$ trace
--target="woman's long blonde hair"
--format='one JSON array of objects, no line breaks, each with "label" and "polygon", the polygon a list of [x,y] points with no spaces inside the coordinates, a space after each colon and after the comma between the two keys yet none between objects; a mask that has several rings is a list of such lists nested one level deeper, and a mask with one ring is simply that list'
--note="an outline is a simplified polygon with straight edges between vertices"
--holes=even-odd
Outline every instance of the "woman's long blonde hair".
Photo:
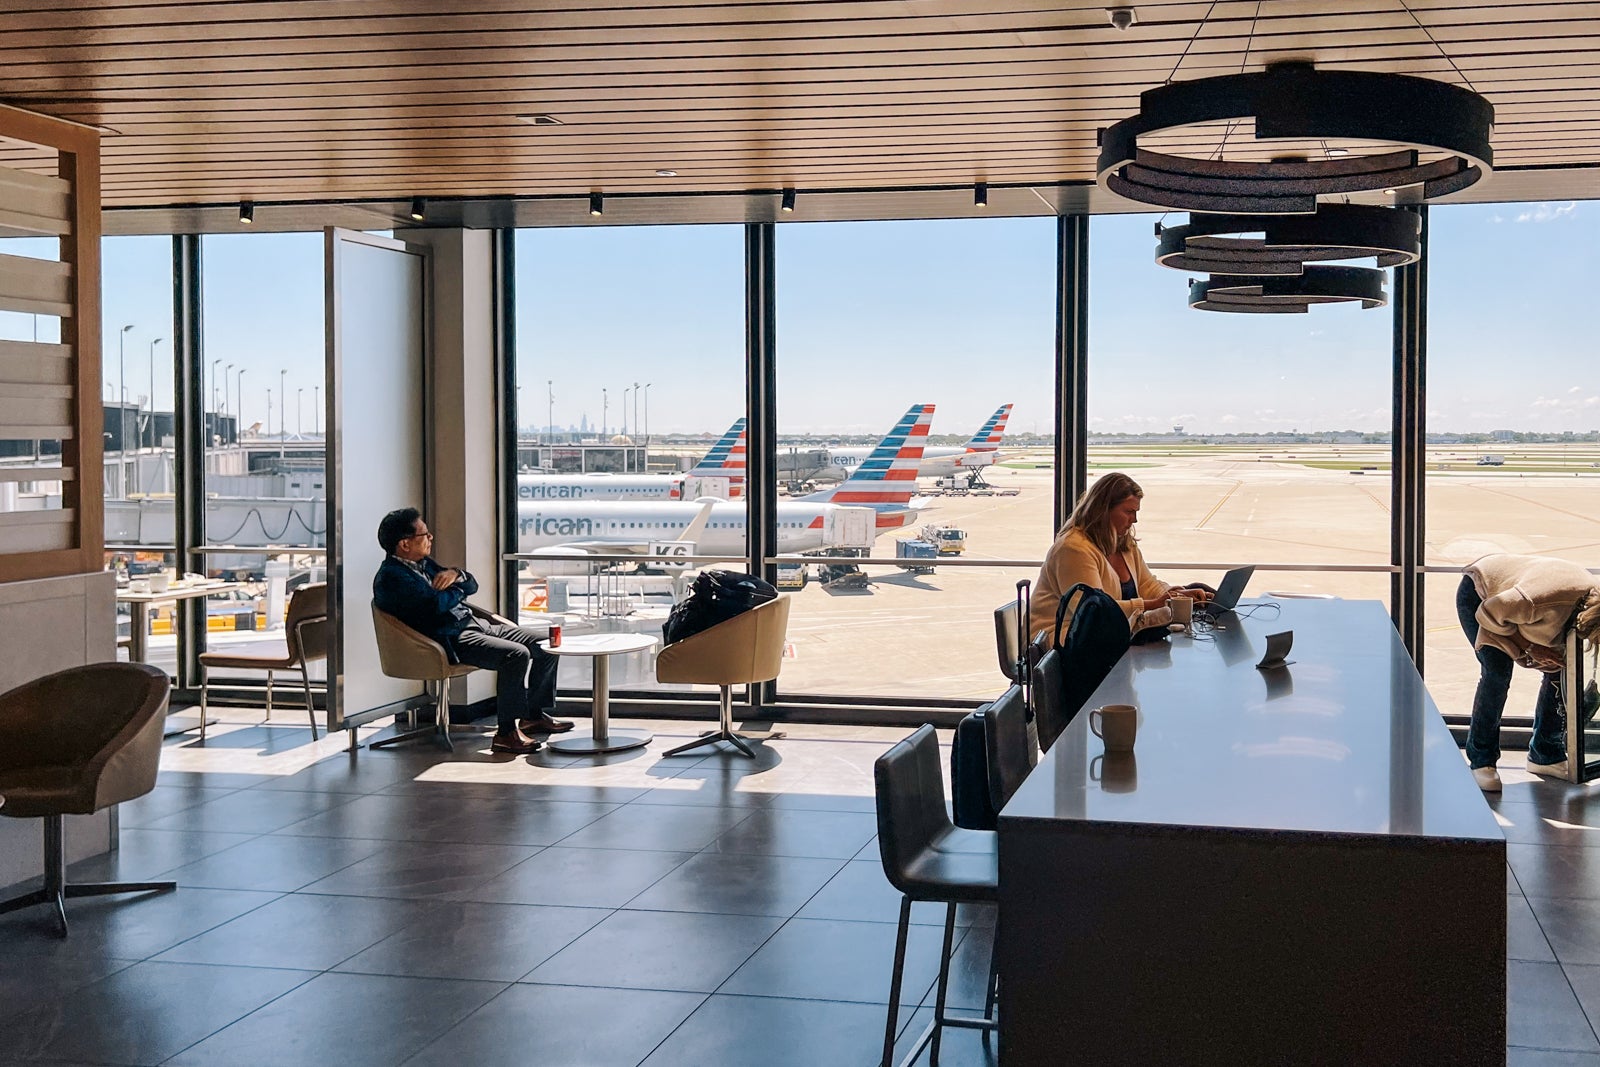
[{"label": "woman's long blonde hair", "polygon": [[1109,516],[1112,509],[1130,497],[1143,497],[1143,490],[1129,475],[1119,472],[1112,472],[1102,476],[1091,485],[1079,499],[1061,532],[1079,530],[1106,555],[1127,550],[1134,543],[1131,530],[1119,539],[1112,533]]},{"label": "woman's long blonde hair", "polygon": [[1600,585],[1589,592],[1581,603],[1573,623],[1578,636],[1593,648],[1600,644]]}]

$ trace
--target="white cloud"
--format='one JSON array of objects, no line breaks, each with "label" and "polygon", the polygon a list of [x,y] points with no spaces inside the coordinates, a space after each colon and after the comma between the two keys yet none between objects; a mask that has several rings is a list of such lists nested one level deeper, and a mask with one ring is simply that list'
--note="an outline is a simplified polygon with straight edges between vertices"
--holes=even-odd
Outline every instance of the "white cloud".
[{"label": "white cloud", "polygon": [[1230,425],[1238,423],[1240,420],[1239,416],[1232,414],[1224,414],[1219,421],[1226,425]]},{"label": "white cloud", "polygon": [[1592,396],[1585,399],[1583,402],[1583,407],[1600,407],[1600,396]]},{"label": "white cloud", "polygon": [[1538,409],[1546,409],[1557,408],[1561,406],[1563,402],[1560,398],[1552,398],[1540,397],[1531,402],[1530,407]]},{"label": "white cloud", "polygon": [[1569,388],[1568,393],[1572,395],[1580,394],[1584,391],[1583,387],[1575,385],[1575,386]]},{"label": "white cloud", "polygon": [[1500,224],[1505,221],[1504,216],[1497,213],[1490,217],[1491,224]]},{"label": "white cloud", "polygon": [[1577,205],[1576,201],[1569,201],[1563,204],[1542,203],[1535,205],[1529,210],[1520,212],[1515,220],[1519,223],[1543,223],[1556,220],[1574,213]]}]

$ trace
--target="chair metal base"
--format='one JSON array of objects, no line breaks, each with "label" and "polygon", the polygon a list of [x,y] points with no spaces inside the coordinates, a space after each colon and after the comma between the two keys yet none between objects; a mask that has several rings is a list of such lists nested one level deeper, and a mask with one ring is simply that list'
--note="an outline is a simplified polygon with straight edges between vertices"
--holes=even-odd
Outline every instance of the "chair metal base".
[{"label": "chair metal base", "polygon": [[751,759],[756,758],[756,754],[745,742],[750,741],[761,742],[784,737],[782,732],[773,731],[740,734],[734,731],[732,724],[731,686],[723,685],[720,689],[719,724],[716,730],[704,732],[696,739],[663,752],[662,758],[670,757],[705,746],[714,746],[721,741],[729,742],[737,752]]},{"label": "chair metal base", "polygon": [[174,891],[178,883],[171,881],[93,883],[66,883],[65,873],[63,817],[59,815],[44,816],[45,885],[41,888],[0,902],[0,914],[42,904],[53,905],[60,938],[68,937],[68,925],[64,899],[129,893]]},{"label": "chair metal base", "polygon": [[[394,736],[368,742],[367,746],[371,751],[419,739],[430,738],[441,742],[446,750],[453,752],[454,746],[450,736],[450,706],[448,694],[448,679],[433,681],[425,681],[425,691],[435,697],[436,722],[429,724],[418,724],[415,709],[408,713],[412,727]],[[352,752],[354,749],[354,736],[352,732]]]},{"label": "chair metal base", "polygon": [[997,976],[992,957],[984,1017],[949,1016],[946,1012],[946,997],[957,904],[948,901],[937,989],[934,1017],[904,1057],[895,1062],[893,1055],[897,1037],[899,1006],[912,900],[903,896],[900,914],[881,1067],[909,1067],[916,1062],[925,1048],[932,1046],[930,1062],[938,1064],[942,1032],[945,1027],[993,1032],[998,1031],[998,1020],[993,1012],[997,983]]}]

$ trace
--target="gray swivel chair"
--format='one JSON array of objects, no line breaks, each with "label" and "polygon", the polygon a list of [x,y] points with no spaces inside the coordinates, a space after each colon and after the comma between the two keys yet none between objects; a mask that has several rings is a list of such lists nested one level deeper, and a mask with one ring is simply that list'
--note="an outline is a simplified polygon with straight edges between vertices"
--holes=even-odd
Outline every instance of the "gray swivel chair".
[{"label": "gray swivel chair", "polygon": [[993,1031],[998,1027],[993,1012],[995,985],[992,965],[985,1014],[982,1018],[949,1016],[946,1012],[946,996],[957,903],[996,903],[998,899],[998,850],[995,832],[960,829],[952,825],[946,807],[939,745],[933,727],[925,725],[876,760],[874,771],[880,853],[885,875],[902,896],[886,1023],[882,1067],[892,1065],[912,902],[941,902],[947,905],[934,1017],[901,1063],[909,1067],[931,1041],[931,1061],[937,1063],[944,1026]]},{"label": "gray swivel chair", "polygon": [[373,750],[417,739],[431,737],[442,742],[445,748],[453,751],[450,729],[449,683],[451,679],[468,674],[477,669],[471,665],[451,662],[443,646],[373,605],[371,609],[381,669],[386,676],[424,682],[426,692],[435,700],[436,723],[417,725],[394,736],[371,742],[367,746]]},{"label": "gray swivel chair", "polygon": [[0,695],[0,795],[5,798],[0,817],[43,819],[44,886],[0,903],[0,914],[43,903],[53,906],[60,936],[68,936],[65,898],[127,893],[172,891],[176,882],[67,883],[65,870],[64,815],[88,814],[143,796],[154,787],[158,773],[170,682],[163,671],[142,663],[102,663],[73,668],[32,681]]}]

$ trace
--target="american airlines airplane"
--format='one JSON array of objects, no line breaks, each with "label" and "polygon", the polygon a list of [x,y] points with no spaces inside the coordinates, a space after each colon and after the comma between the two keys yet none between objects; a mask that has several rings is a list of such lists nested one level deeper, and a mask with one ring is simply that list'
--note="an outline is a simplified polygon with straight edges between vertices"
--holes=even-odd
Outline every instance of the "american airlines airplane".
[{"label": "american airlines airplane", "polygon": [[686,472],[671,474],[612,474],[606,473],[570,474],[524,473],[517,476],[517,501],[570,500],[680,500],[713,493],[696,491],[715,483],[720,488],[725,482],[727,499],[737,499],[743,496],[746,449],[746,418],[740,417],[716,443],[696,467]]},{"label": "american airlines airplane", "polygon": [[[924,449],[923,459],[917,471],[918,477],[936,477],[990,465],[996,461],[1008,418],[1013,406],[1008,403],[996,410],[963,447],[932,446]],[[872,451],[866,448],[844,446],[828,448],[829,464],[812,477],[823,481],[846,478]]]},{"label": "american airlines airplane", "polygon": [[[667,561],[678,555],[742,555],[746,550],[746,506],[709,498],[695,501],[569,501],[560,499],[518,502],[519,548],[524,553],[563,555],[579,553],[635,555]],[[917,490],[917,474],[934,409],[933,404],[914,404],[848,479],[836,487],[777,504],[778,552],[788,553],[833,546],[868,547],[879,532],[904,526],[914,514],[910,503]],[[538,568],[548,573],[588,570],[587,565],[553,561]]]}]

